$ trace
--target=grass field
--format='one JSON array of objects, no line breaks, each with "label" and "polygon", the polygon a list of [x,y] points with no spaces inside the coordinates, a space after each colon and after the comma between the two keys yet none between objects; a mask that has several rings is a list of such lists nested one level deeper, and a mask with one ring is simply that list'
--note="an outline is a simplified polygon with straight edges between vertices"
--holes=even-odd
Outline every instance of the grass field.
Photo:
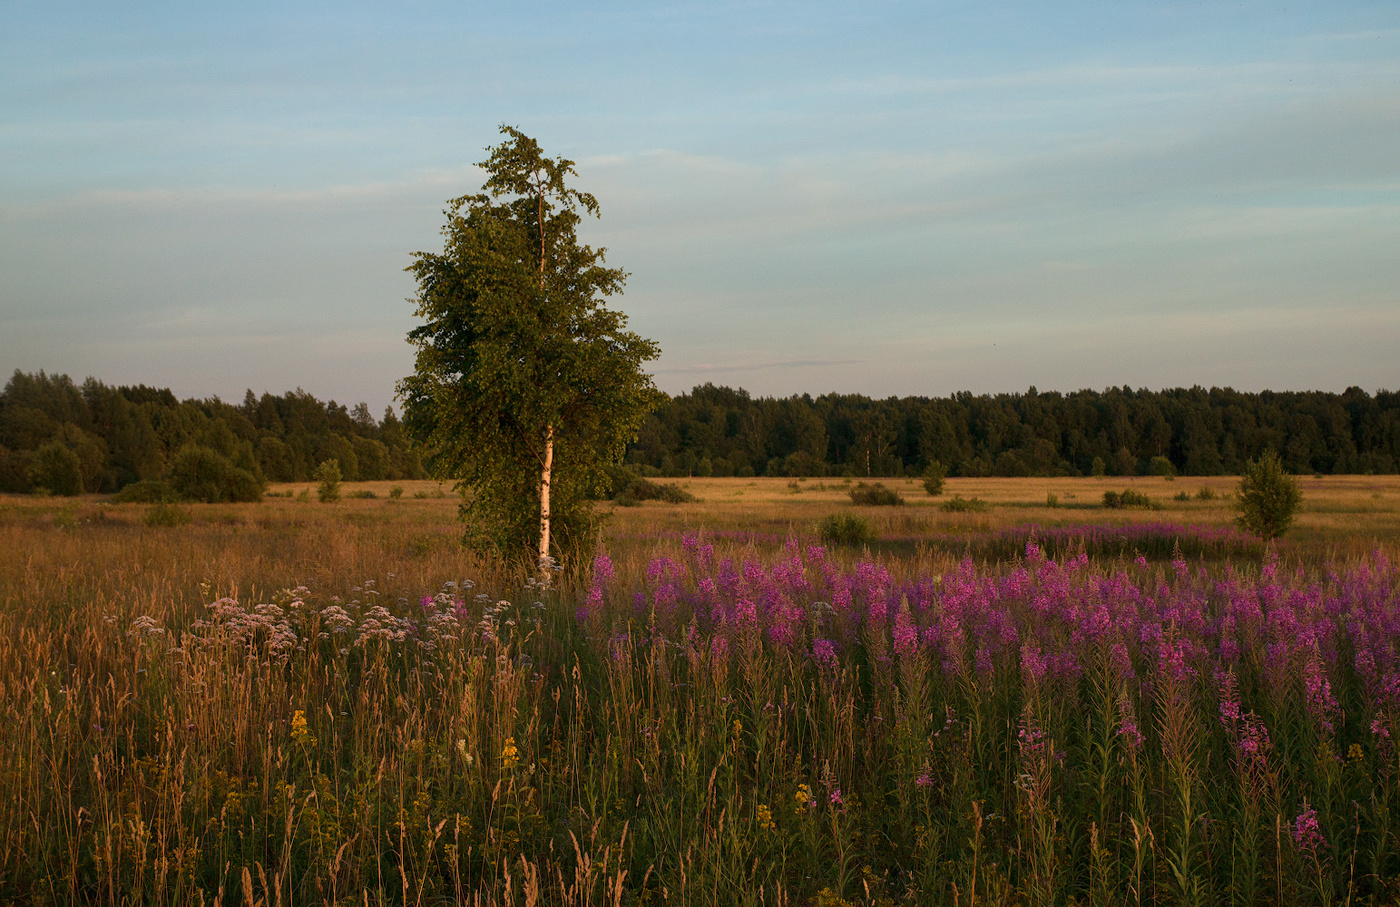
[{"label": "grass field", "polygon": [[[1400,870],[1400,759],[1389,739],[1400,705],[1396,550],[1400,537],[1400,477],[1303,477],[1304,504],[1293,532],[1273,550],[1173,560],[1171,550],[1039,553],[975,557],[987,538],[1033,524],[1043,543],[1058,529],[1082,540],[1089,526],[1169,525],[1200,534],[1230,527],[1232,479],[952,479],[939,499],[911,480],[884,480],[907,500],[900,508],[853,508],[841,479],[679,479],[697,503],[616,508],[606,528],[607,561],[573,565],[550,591],[459,549],[455,497],[432,482],[346,485],[376,496],[319,504],[310,485],[277,486],[260,505],[186,505],[150,526],[151,507],[84,499],[0,498],[0,901],[20,903],[898,903],[1393,903]],[[827,513],[858,509],[882,538],[867,550],[812,550],[814,527]],[[1160,510],[1103,510],[1104,491],[1145,493]],[[946,513],[951,496],[988,502],[983,512]]]}]

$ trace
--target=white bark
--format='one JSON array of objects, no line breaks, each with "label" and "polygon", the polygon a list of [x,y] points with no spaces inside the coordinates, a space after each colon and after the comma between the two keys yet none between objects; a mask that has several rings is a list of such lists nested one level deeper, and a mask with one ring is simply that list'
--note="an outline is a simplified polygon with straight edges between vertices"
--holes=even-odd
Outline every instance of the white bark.
[{"label": "white bark", "polygon": [[548,425],[546,431],[541,483],[541,532],[539,550],[539,562],[541,571],[547,574],[550,554],[550,497],[554,433],[553,425]]}]

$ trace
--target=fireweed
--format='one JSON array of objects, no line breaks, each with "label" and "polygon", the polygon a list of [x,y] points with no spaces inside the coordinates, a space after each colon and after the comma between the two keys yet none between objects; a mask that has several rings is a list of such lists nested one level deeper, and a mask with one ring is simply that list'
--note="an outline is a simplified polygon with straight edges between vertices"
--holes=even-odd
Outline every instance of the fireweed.
[{"label": "fireweed", "polygon": [[[71,661],[85,670],[11,690],[3,740],[5,845],[0,861],[0,900],[187,902],[233,888],[287,902],[481,900],[572,904],[605,899],[733,901],[762,898],[1067,903],[1388,902],[1399,874],[1396,721],[1400,702],[1400,572],[1380,557],[1308,572],[1268,560],[1257,572],[1130,560],[1106,569],[1082,554],[1060,562],[1031,542],[1014,564],[980,569],[969,560],[939,576],[898,580],[879,562],[843,567],[822,548],[793,541],[766,560],[720,557],[704,538],[686,535],[677,550],[629,576],[600,553],[589,585],[569,598],[540,585],[504,597],[460,583],[412,596],[363,584],[345,601],[299,587],[254,604],[221,597],[186,619],[98,619]],[[21,663],[14,635],[3,637],[12,663]]]}]

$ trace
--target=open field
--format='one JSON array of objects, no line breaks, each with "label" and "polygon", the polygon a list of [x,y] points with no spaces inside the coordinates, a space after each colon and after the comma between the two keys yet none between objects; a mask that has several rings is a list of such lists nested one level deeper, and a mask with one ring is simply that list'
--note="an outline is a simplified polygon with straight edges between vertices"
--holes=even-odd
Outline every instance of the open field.
[{"label": "open field", "polygon": [[[1170,551],[1002,560],[959,566],[975,540],[1023,526],[1167,524],[1208,532],[1229,527],[1231,479],[953,479],[937,500],[912,480],[885,480],[907,499],[903,508],[861,508],[884,538],[869,551],[812,549],[815,523],[851,506],[841,479],[679,479],[697,503],[616,508],[607,529],[608,560],[573,566],[550,592],[458,548],[455,498],[434,483],[346,484],[377,496],[321,505],[308,484],[280,486],[260,505],[184,505],[177,525],[147,525],[152,507],[83,500],[0,497],[0,901],[22,903],[454,903],[784,903],[1394,903],[1400,871],[1400,666],[1400,477],[1302,477],[1305,504],[1293,531],[1274,553],[1172,561]],[[1161,510],[1102,510],[1104,490],[1146,493]],[[985,512],[947,513],[940,504],[955,495],[990,502]]]}]

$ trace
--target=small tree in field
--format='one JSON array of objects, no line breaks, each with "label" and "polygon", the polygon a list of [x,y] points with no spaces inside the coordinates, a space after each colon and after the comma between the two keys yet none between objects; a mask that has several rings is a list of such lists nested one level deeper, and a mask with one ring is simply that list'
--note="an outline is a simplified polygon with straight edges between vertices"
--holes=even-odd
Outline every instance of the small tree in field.
[{"label": "small tree in field", "polygon": [[626,317],[603,306],[603,298],[621,292],[626,273],[604,265],[604,250],[581,245],[575,232],[583,213],[597,216],[597,200],[566,185],[566,178],[575,175],[572,161],[544,157],[538,144],[514,128],[501,127],[508,140],[490,150],[484,192],[450,201],[442,253],[417,252],[411,270],[418,282],[417,313],[424,321],[408,335],[417,349],[414,374],[399,383],[406,427],[424,446],[433,476],[457,481],[469,543],[513,558],[532,552],[543,565],[553,556],[559,535],[566,546],[589,542],[593,525],[590,497],[603,484],[603,467],[620,459],[641,420],[663,397],[640,367],[660,353],[656,344],[624,329]]},{"label": "small tree in field", "polygon": [[1282,536],[1289,528],[1301,500],[1301,494],[1296,479],[1287,473],[1277,453],[1267,449],[1259,458],[1247,464],[1239,484],[1237,506],[1240,512],[1237,521],[1239,527],[1269,540]]},{"label": "small tree in field", "polygon": [[923,485],[929,496],[940,496],[943,492],[947,472],[943,464],[937,460],[932,460],[923,475]]},{"label": "small tree in field", "polygon": [[328,459],[319,465],[314,475],[318,483],[318,488],[317,492],[319,501],[323,503],[333,503],[339,500],[341,496],[342,473],[338,459]]}]

